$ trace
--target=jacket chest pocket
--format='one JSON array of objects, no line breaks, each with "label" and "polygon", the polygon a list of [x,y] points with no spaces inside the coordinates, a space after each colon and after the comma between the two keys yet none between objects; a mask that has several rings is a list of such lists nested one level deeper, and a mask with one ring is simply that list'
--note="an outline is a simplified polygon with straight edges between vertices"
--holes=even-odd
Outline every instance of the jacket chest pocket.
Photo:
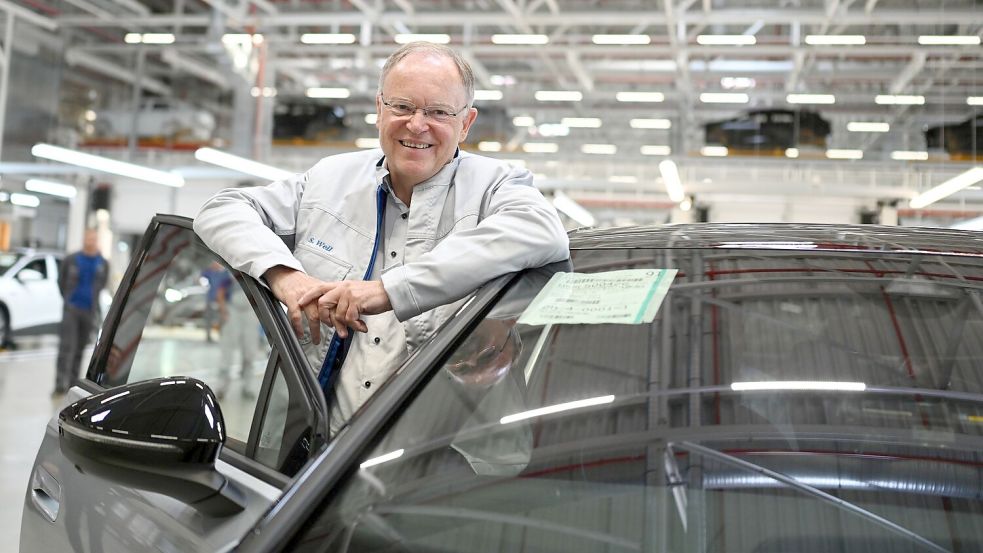
[{"label": "jacket chest pocket", "polygon": [[327,282],[344,280],[351,271],[353,265],[333,255],[317,244],[310,244],[305,241],[297,243],[294,254],[301,263],[308,274],[316,278]]}]

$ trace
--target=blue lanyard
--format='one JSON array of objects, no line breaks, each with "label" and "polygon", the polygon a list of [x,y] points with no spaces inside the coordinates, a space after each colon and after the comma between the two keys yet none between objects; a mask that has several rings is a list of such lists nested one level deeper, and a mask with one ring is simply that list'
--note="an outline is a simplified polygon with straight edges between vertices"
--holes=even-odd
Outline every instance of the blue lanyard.
[{"label": "blue lanyard", "polygon": [[[343,362],[353,335],[352,331],[349,327],[349,337],[343,340],[335,333],[329,346],[323,363],[318,374],[318,381],[327,399],[332,385],[332,371],[336,364],[340,366]],[[367,280],[371,278],[379,248],[382,240],[382,230],[386,205],[387,193],[381,184],[377,190],[376,204],[377,208],[377,221],[374,245],[368,266],[362,280]]]}]

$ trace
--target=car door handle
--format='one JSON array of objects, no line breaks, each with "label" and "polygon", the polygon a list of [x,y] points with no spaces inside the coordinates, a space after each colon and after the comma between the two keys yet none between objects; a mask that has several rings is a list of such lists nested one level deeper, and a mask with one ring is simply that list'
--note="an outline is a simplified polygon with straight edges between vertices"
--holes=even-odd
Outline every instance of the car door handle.
[{"label": "car door handle", "polygon": [[47,470],[40,466],[37,466],[32,477],[31,492],[31,498],[34,505],[50,522],[54,522],[58,515],[60,509],[61,495],[61,487],[59,483]]}]

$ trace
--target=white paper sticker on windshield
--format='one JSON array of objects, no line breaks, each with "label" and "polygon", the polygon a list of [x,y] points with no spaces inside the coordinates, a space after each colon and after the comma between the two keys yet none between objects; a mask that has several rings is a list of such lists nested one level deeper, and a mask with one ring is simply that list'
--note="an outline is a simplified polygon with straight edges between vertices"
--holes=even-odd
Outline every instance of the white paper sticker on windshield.
[{"label": "white paper sticker on windshield", "polygon": [[534,325],[555,324],[639,324],[652,322],[677,272],[675,269],[634,269],[599,273],[556,273],[525,310],[518,320],[520,324]]}]

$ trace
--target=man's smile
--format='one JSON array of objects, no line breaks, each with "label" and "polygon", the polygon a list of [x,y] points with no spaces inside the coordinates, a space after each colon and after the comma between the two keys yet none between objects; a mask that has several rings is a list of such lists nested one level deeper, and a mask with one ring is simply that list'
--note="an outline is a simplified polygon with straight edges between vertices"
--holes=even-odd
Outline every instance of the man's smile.
[{"label": "man's smile", "polygon": [[415,149],[426,149],[431,147],[432,145],[430,144],[414,142],[406,140],[400,140],[399,142],[402,146]]}]

